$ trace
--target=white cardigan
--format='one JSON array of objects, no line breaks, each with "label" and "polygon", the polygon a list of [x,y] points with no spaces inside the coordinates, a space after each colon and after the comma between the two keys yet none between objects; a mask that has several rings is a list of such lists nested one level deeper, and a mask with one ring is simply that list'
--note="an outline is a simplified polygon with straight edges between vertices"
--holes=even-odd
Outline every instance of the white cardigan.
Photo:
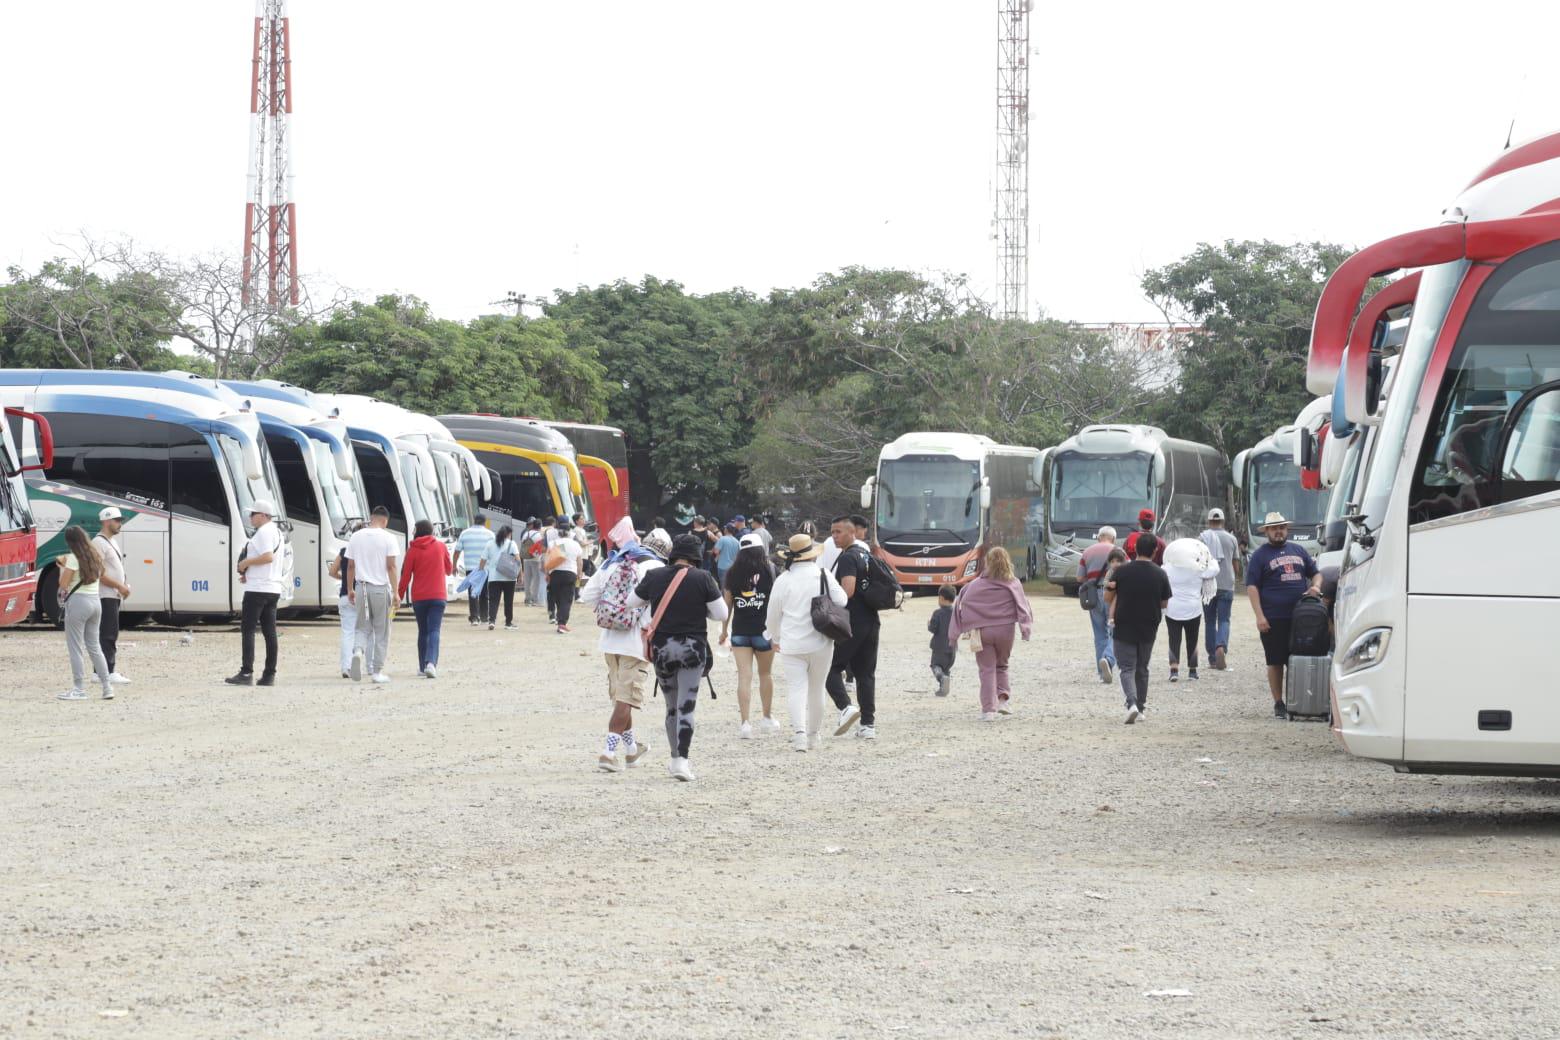
[{"label": "white cardigan", "polygon": [[832,645],[829,639],[813,627],[811,616],[811,601],[820,594],[819,575],[823,574],[829,597],[837,605],[846,606],[847,597],[833,574],[822,570],[815,561],[802,561],[793,564],[777,578],[771,591],[768,605],[765,638],[779,644],[781,654],[802,655],[818,651]]}]

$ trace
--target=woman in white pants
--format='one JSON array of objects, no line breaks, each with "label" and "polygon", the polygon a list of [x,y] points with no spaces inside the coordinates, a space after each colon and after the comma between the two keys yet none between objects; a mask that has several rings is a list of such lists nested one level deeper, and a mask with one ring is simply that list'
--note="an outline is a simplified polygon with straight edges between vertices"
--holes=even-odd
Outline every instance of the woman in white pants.
[{"label": "woman in white pants", "polygon": [[820,745],[825,699],[825,684],[833,659],[834,643],[812,625],[811,602],[819,594],[827,594],[833,603],[844,607],[848,599],[836,579],[816,562],[824,549],[806,534],[794,535],[780,555],[790,563],[787,570],[776,579],[769,598],[765,635],[780,658],[787,683],[787,705],[793,733],[792,748],[796,751],[816,750]]},{"label": "woman in white pants", "polygon": [[342,678],[350,678],[350,670],[356,639],[357,606],[348,598],[345,579],[345,549],[343,548],[327,568],[330,577],[339,581],[338,611],[340,627],[339,653]]}]

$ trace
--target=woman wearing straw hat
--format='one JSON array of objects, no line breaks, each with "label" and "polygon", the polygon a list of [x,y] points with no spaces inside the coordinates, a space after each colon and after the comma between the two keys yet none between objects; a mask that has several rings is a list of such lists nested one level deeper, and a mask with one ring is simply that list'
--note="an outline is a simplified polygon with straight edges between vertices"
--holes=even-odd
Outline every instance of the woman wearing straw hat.
[{"label": "woman wearing straw hat", "polygon": [[1278,512],[1269,512],[1258,528],[1267,535],[1267,541],[1251,553],[1245,572],[1247,590],[1265,653],[1268,680],[1275,718],[1287,717],[1283,698],[1285,673],[1290,657],[1291,623],[1294,607],[1308,590],[1321,588],[1321,575],[1314,561],[1302,546],[1288,544],[1289,521]]},{"label": "woman wearing straw hat", "polygon": [[835,645],[812,625],[811,600],[823,593],[841,608],[847,604],[846,594],[834,576],[817,563],[825,548],[804,532],[793,535],[780,555],[789,563],[787,569],[776,579],[770,595],[764,636],[781,659],[787,682],[787,706],[792,729],[792,749],[798,751],[816,750],[820,746],[824,709],[825,684],[832,664]]}]

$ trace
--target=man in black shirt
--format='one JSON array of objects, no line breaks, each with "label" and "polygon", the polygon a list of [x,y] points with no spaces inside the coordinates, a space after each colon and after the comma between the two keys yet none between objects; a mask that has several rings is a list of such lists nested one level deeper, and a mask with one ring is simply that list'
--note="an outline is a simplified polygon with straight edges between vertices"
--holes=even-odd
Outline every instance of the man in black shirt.
[{"label": "man in black shirt", "polygon": [[[852,630],[851,639],[836,644],[826,688],[840,713],[835,736],[842,735],[859,720],[858,738],[875,740],[875,679],[880,629],[880,623],[877,611],[867,606],[857,594],[860,584],[868,575],[867,549],[857,543],[857,529],[850,516],[842,515],[831,521],[831,538],[841,551],[832,570],[845,593]],[[851,704],[845,688],[843,672],[848,669],[854,675],[859,706]]]},{"label": "man in black shirt", "polygon": [[1130,725],[1145,717],[1150,667],[1154,645],[1162,616],[1171,596],[1171,588],[1166,573],[1152,560],[1159,547],[1158,537],[1142,531],[1134,540],[1135,560],[1119,566],[1105,588],[1114,645],[1127,712],[1125,723]]}]

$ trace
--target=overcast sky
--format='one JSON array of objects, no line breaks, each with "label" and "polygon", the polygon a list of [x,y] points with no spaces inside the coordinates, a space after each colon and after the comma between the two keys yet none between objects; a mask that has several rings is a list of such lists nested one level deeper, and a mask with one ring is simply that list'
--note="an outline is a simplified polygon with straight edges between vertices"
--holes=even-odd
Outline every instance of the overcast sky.
[{"label": "overcast sky", "polygon": [[[788,288],[850,263],[966,273],[989,299],[993,295],[996,0],[794,0],[768,4],[690,0],[445,0],[291,0],[295,101],[293,144],[301,266],[361,294],[414,292],[450,318],[483,314],[510,289],[530,294],[652,273],[698,290]],[[1222,238],[1325,239],[1359,245],[1428,223],[1500,148],[1514,116],[1518,140],[1560,128],[1560,74],[1552,55],[1560,8],[1548,3],[1223,2],[1064,4],[1039,0],[1032,18],[1031,306],[1076,321],[1153,319],[1137,287],[1143,271]],[[133,236],[139,245],[182,253],[241,249],[253,5],[245,0],[77,0],[0,5],[0,92],[6,115],[0,175],[0,263],[33,266],[67,248],[74,233]]]}]

